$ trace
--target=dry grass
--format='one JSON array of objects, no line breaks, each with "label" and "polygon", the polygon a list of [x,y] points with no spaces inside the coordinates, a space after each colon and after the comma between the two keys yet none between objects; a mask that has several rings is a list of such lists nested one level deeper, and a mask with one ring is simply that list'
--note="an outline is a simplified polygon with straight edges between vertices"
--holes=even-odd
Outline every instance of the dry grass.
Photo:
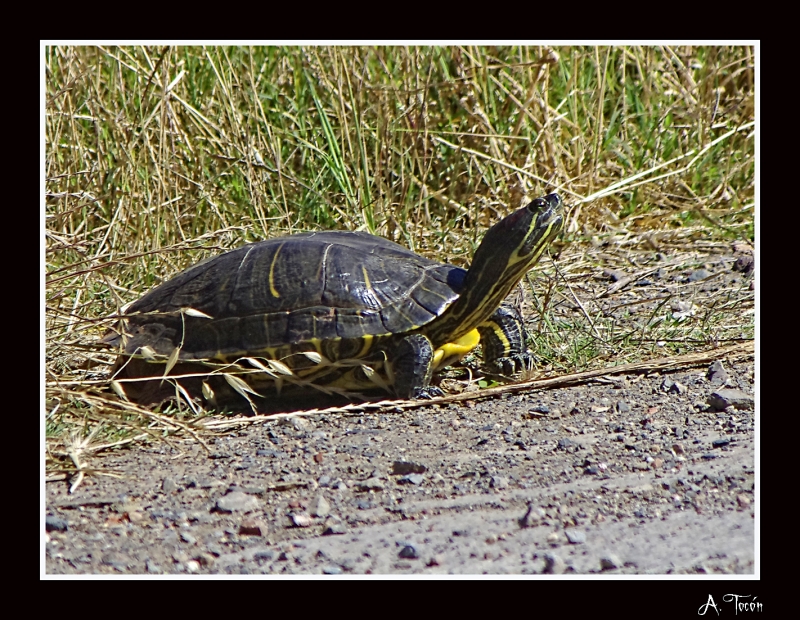
[{"label": "dry grass", "polygon": [[[45,369],[47,436],[53,469],[80,470],[63,455],[134,439],[194,432],[197,418],[190,412],[154,414],[116,400],[108,389],[107,370],[113,358],[96,344],[120,307],[195,261],[251,241],[309,229],[358,228],[393,239],[426,255],[466,266],[485,228],[528,198],[559,190],[570,208],[567,230],[556,248],[561,278],[536,282],[530,314],[538,318],[534,345],[554,371],[588,370],[609,364],[707,348],[721,342],[753,337],[752,290],[726,290],[691,297],[698,310],[689,320],[670,319],[670,306],[654,291],[638,288],[629,308],[647,304],[653,319],[642,322],[612,307],[602,295],[609,283],[596,280],[606,266],[641,274],[666,255],[667,269],[689,264],[701,266],[736,240],[754,241],[754,99],[755,61],[752,47],[389,47],[229,48],[205,47],[114,48],[98,46],[46,48],[46,352]],[[554,275],[554,264],[544,261],[541,270]]]}]

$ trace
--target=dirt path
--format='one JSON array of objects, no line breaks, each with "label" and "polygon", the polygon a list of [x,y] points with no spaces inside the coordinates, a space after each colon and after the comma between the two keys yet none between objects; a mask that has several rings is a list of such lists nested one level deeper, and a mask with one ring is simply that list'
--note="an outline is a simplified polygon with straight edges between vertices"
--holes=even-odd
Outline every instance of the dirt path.
[{"label": "dirt path", "polygon": [[[118,452],[98,461],[102,468],[69,496],[65,483],[47,484],[46,501],[50,527],[46,544],[47,573],[535,573],[548,572],[689,573],[754,573],[754,417],[752,405],[720,412],[707,408],[707,396],[723,387],[708,380],[706,368],[666,375],[632,376],[580,386],[485,401],[399,412],[286,419],[254,425],[212,441],[212,456],[193,441]],[[753,395],[753,361],[727,364],[728,385]]]}]

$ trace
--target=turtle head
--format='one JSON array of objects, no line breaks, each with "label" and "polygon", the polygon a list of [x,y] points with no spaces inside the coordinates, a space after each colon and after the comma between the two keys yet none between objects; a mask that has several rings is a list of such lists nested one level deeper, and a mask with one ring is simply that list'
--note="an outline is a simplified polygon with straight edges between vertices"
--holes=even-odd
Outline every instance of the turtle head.
[{"label": "turtle head", "polygon": [[474,329],[491,316],[511,290],[538,260],[549,243],[562,229],[564,217],[563,203],[559,195],[554,193],[534,200],[526,206],[515,211],[493,226],[485,235],[474,256],[471,266],[464,279],[459,297],[430,331],[435,341],[449,342],[460,337]]},{"label": "turtle head", "polygon": [[515,211],[493,226],[486,234],[473,259],[472,266],[478,265],[482,270],[484,263],[493,262],[502,270],[523,270],[517,280],[536,263],[549,242],[560,232],[563,224],[563,202],[558,194],[554,193],[534,200],[526,206]]},{"label": "turtle head", "polygon": [[526,206],[515,211],[493,226],[486,234],[476,252],[464,284],[464,290],[469,291],[474,287],[493,306],[492,312],[530,268],[534,266],[549,243],[562,229],[564,217],[563,201],[558,194],[554,193],[534,200]]}]

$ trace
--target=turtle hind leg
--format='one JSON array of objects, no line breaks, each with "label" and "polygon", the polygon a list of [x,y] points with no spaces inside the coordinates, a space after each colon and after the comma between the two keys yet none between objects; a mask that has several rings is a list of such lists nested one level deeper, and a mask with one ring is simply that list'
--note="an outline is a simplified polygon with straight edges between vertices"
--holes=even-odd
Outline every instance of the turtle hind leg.
[{"label": "turtle hind leg", "polygon": [[532,368],[534,358],[525,345],[525,338],[526,334],[521,317],[517,311],[509,306],[501,305],[492,316],[478,327],[483,353],[484,364],[491,373],[507,376],[513,376],[524,370]]},{"label": "turtle hind leg", "polygon": [[431,342],[426,336],[419,334],[410,334],[400,340],[394,350],[394,354],[391,361],[392,373],[394,377],[394,391],[399,398],[409,399],[430,398],[444,394],[438,387],[430,386],[433,369],[434,350]]}]

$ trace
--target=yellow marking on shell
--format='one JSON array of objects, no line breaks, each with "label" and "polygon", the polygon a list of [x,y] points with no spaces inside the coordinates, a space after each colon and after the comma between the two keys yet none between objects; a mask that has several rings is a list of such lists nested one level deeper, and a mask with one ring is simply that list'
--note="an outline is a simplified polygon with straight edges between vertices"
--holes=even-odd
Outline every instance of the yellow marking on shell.
[{"label": "yellow marking on shell", "polygon": [[277,261],[278,256],[284,244],[278,246],[275,252],[270,266],[269,277],[269,281],[270,293],[276,298],[280,297],[279,293],[275,287],[274,280],[274,268]]},{"label": "yellow marking on shell", "polygon": [[365,266],[362,265],[362,273],[364,278],[364,282],[366,287],[369,291],[374,293],[373,289],[372,288],[368,274]]},{"label": "yellow marking on shell", "polygon": [[480,341],[480,336],[477,329],[473,329],[465,335],[452,342],[446,343],[434,351],[433,366],[434,371],[446,365],[449,365],[461,359],[477,347]]},{"label": "yellow marking on shell", "polygon": [[372,335],[367,334],[361,337],[363,343],[362,347],[359,353],[354,357],[357,359],[361,359],[366,356],[372,347],[373,337]]}]

